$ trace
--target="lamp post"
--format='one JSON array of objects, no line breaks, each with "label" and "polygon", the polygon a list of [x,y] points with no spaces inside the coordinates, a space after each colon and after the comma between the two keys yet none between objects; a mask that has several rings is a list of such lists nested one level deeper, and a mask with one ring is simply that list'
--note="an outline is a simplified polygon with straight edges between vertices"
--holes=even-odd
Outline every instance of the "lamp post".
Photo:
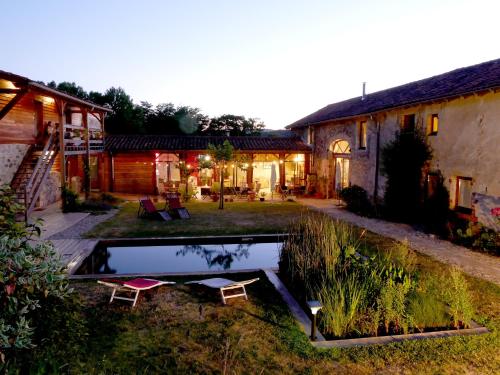
[{"label": "lamp post", "polygon": [[321,303],[320,302],[316,300],[311,300],[313,301],[307,301],[307,304],[310,309],[313,316],[311,328],[311,341],[316,341],[316,316],[318,312],[322,307]]}]

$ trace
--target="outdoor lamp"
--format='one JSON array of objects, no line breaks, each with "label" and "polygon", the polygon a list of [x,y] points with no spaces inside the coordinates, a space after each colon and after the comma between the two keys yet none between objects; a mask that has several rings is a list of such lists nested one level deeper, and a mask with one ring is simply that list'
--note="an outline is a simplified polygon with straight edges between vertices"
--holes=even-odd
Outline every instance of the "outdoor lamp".
[{"label": "outdoor lamp", "polygon": [[322,307],[321,303],[320,302],[316,300],[311,300],[313,301],[307,301],[307,304],[310,309],[313,316],[313,318],[311,328],[311,335],[310,337],[312,341],[315,341],[317,337],[316,336],[316,316],[318,312]]}]

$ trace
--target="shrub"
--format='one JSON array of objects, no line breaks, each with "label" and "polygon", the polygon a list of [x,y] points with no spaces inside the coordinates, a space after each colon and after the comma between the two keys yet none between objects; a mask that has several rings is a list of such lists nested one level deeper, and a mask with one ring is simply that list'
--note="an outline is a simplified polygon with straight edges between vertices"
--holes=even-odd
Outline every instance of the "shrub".
[{"label": "shrub", "polygon": [[432,157],[432,151],[425,141],[425,137],[420,130],[416,129],[415,131],[409,132],[397,132],[394,140],[386,145],[382,150],[382,172],[387,178],[386,187],[384,197],[384,211],[386,216],[390,219],[413,223],[418,222],[421,213],[422,193],[422,170],[425,164]]},{"label": "shrub", "polygon": [[368,198],[366,190],[365,191],[362,187],[355,185],[341,189],[340,194],[341,199],[345,202],[349,211],[365,216],[370,216],[373,212],[373,207],[371,203]]},{"label": "shrub", "polygon": [[67,212],[75,212],[79,211],[81,203],[79,199],[78,194],[69,188],[63,185],[62,190],[62,211],[66,213]]},{"label": "shrub", "polygon": [[500,255],[500,233],[499,233],[492,229],[485,227],[479,223],[468,222],[465,229],[460,228],[455,232],[457,233],[456,242],[460,243],[461,245],[479,250]]},{"label": "shrub", "polygon": [[27,226],[15,222],[13,219],[23,208],[15,203],[12,195],[7,195],[8,190],[2,189],[2,210],[6,215],[0,215],[0,226],[2,230],[0,237],[0,360],[7,356],[8,360],[18,349],[29,348],[33,346],[32,338],[36,331],[35,323],[40,322],[36,318],[37,311],[45,306],[51,298],[62,299],[70,293],[64,268],[60,262],[59,257],[50,243],[44,242],[32,244],[33,234],[40,233],[40,229],[37,225]]}]

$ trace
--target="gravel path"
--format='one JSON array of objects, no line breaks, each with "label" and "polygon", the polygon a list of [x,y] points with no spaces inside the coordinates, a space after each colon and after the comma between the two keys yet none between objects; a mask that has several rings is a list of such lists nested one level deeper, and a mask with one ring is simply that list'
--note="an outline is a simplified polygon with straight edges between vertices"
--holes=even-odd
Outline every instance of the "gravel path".
[{"label": "gravel path", "polygon": [[297,200],[302,204],[314,209],[321,211],[336,219],[345,221],[367,229],[375,233],[400,241],[407,239],[411,247],[420,252],[431,256],[445,263],[457,266],[467,273],[494,283],[500,286],[500,258],[486,254],[475,252],[447,241],[441,240],[421,232],[414,230],[411,226],[404,224],[387,222],[382,220],[363,217],[359,216],[341,208],[336,207],[333,201],[329,200],[311,199]]},{"label": "gravel path", "polygon": [[60,232],[54,234],[48,238],[49,240],[72,239],[79,239],[83,238],[82,235],[90,230],[95,226],[100,223],[107,220],[116,214],[120,210],[116,209],[113,209],[108,212],[104,214],[100,215],[95,215],[91,214],[86,217],[70,227]]}]

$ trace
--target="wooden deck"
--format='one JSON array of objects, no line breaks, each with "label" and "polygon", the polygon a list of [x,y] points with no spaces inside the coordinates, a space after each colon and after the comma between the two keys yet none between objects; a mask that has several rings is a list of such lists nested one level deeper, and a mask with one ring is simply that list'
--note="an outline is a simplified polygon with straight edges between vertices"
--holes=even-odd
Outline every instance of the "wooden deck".
[{"label": "wooden deck", "polygon": [[63,263],[67,266],[67,270],[69,275],[76,271],[83,261],[94,249],[98,242],[98,240],[79,239],[63,239],[61,240],[50,240],[53,244],[58,254],[60,254]]}]

